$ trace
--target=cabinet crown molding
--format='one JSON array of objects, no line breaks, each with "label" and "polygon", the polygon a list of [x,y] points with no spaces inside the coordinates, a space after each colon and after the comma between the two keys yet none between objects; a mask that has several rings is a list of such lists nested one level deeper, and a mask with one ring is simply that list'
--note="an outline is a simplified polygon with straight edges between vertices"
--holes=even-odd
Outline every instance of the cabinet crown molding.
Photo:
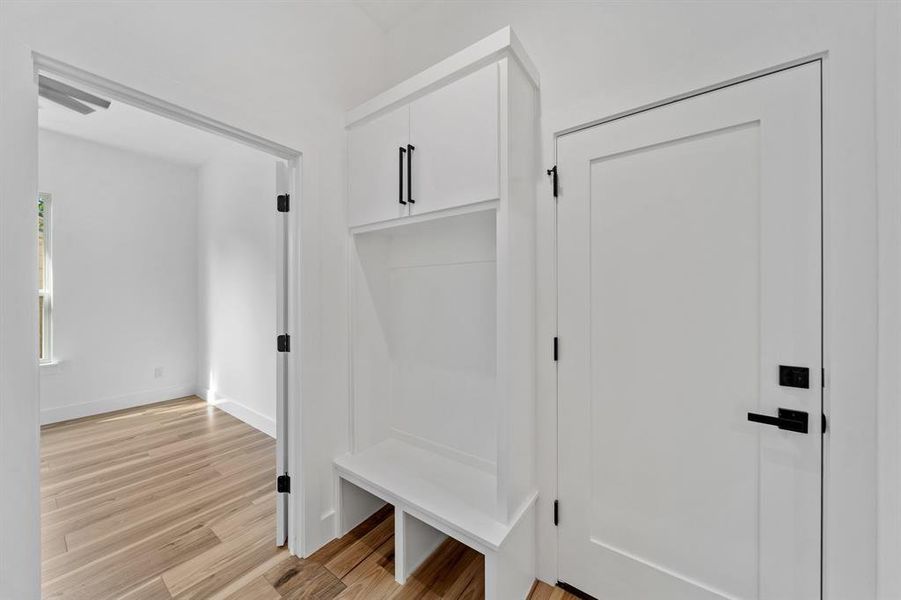
[{"label": "cabinet crown molding", "polygon": [[515,59],[521,66],[537,89],[540,83],[538,71],[509,25],[400,83],[360,105],[346,112],[345,125],[349,128],[369,120],[399,105],[428,93],[489,63],[508,57]]}]

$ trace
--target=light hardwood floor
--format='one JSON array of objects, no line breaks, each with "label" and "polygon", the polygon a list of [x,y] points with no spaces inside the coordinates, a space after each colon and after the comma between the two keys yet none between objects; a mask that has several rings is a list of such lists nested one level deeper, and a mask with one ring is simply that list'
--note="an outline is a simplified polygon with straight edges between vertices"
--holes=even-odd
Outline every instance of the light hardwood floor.
[{"label": "light hardwood floor", "polygon": [[[475,599],[483,597],[483,556],[450,539],[401,587],[393,579],[393,516],[390,508],[380,511],[345,537],[330,543],[307,560],[297,559],[274,545],[274,440],[195,397],[42,427],[42,585],[44,598],[156,600],[179,599],[277,600],[282,599]],[[563,591],[540,583],[533,590],[531,600],[575,600]]]}]

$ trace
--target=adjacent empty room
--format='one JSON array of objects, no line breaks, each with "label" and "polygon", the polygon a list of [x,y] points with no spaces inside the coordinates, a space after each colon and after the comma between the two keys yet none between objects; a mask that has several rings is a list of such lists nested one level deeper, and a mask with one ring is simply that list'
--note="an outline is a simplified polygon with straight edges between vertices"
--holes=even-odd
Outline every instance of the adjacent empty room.
[{"label": "adjacent empty room", "polygon": [[[275,158],[227,139],[94,94],[42,74],[39,107],[39,194],[36,205],[40,288],[38,295],[41,375],[43,588],[45,597],[117,597],[131,592],[152,594],[163,587],[173,595],[189,590],[200,598],[210,589],[201,569],[230,547],[252,548],[245,561],[288,556],[276,543],[276,433],[277,355],[273,350],[277,326],[278,224]],[[166,558],[164,547],[185,546],[185,551]]]}]

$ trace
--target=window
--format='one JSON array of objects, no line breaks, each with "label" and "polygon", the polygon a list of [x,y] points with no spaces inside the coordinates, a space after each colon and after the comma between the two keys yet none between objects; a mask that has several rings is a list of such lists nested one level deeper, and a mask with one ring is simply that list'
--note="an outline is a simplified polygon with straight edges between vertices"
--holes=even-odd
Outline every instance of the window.
[{"label": "window", "polygon": [[37,200],[38,250],[38,330],[39,358],[41,363],[48,363],[52,361],[51,338],[51,313],[52,299],[51,295],[52,281],[51,242],[50,238],[51,226],[51,195],[44,193],[40,193]]}]

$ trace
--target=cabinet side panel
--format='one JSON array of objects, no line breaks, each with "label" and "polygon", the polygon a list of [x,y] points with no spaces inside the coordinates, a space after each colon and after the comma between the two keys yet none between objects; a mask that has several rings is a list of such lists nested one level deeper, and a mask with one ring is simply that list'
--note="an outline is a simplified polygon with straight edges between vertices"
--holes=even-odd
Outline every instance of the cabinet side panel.
[{"label": "cabinet side panel", "polygon": [[499,299],[504,298],[505,304],[499,304],[499,314],[505,314],[499,333],[499,353],[500,383],[501,425],[499,455],[499,510],[509,518],[516,514],[535,487],[535,304],[535,190],[539,169],[536,147],[537,131],[537,92],[526,75],[515,61],[505,60],[501,63],[502,96],[502,113],[506,110],[506,137],[502,142],[506,156],[506,170],[501,164],[501,173],[507,175],[501,185],[507,192],[502,195],[499,240],[499,256],[504,255],[503,273],[498,275],[506,290],[499,290]]}]

